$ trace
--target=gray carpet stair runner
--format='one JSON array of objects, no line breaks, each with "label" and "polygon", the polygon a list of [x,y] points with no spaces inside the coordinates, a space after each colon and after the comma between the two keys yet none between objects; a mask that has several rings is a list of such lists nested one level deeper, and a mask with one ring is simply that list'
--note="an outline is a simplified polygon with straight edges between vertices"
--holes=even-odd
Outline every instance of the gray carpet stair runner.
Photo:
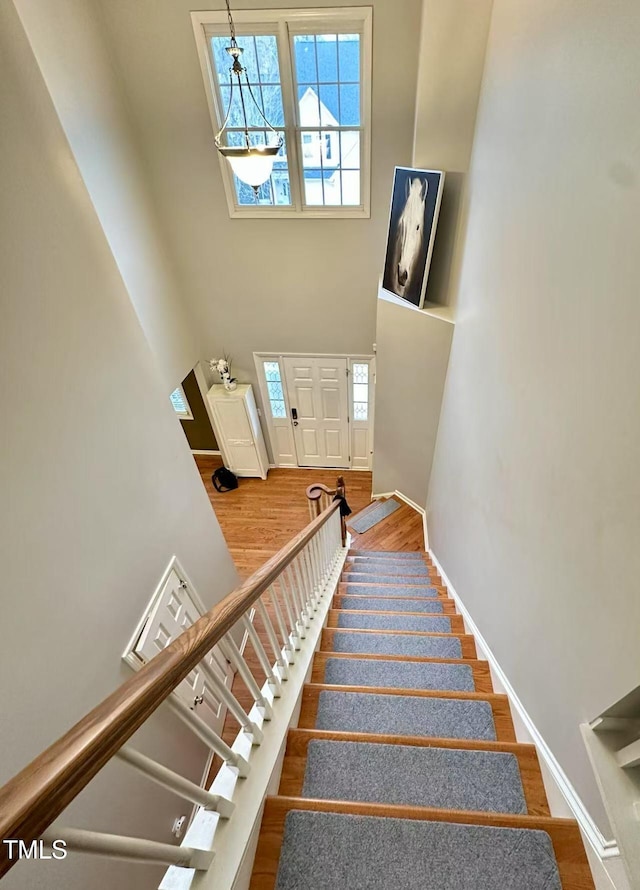
[{"label": "gray carpet stair runner", "polygon": [[401,504],[391,499],[370,506],[348,521],[349,526],[356,532],[360,534],[365,532],[400,508]]},{"label": "gray carpet stair runner", "polygon": [[428,576],[418,575],[409,575],[403,576],[391,574],[383,574],[354,571],[347,569],[343,575],[342,581],[370,584],[397,585],[400,581],[403,586],[430,588],[430,585]]},{"label": "gray carpet stair runner", "polygon": [[292,811],[287,816],[275,890],[325,890],[342,887],[352,890],[480,890],[562,890],[550,838],[545,832],[414,820],[314,812]]},{"label": "gray carpet stair runner", "polygon": [[309,743],[302,795],[305,797],[506,813],[525,814],[527,810],[517,758],[508,753],[369,743],[314,740]]},{"label": "gray carpet stair runner", "polygon": [[449,617],[438,617],[411,615],[398,615],[383,613],[377,614],[345,611],[338,615],[338,628],[348,628],[382,630],[402,630],[439,633],[451,633],[451,623]]},{"label": "gray carpet stair runner", "polygon": [[365,583],[347,583],[345,587],[347,594],[372,596],[412,598],[424,597],[431,598],[438,598],[438,592],[435,587],[423,586],[409,586],[394,584],[386,585],[379,585],[375,582]]},{"label": "gray carpet stair runner", "polygon": [[348,554],[348,558],[361,559],[365,557],[372,559],[417,559],[424,563],[424,554],[417,550],[350,550]]},{"label": "gray carpet stair runner", "polygon": [[[286,816],[275,890],[326,890],[337,887],[359,890],[563,890],[550,835],[538,829],[477,824],[479,812],[527,819],[527,805],[517,756],[507,752],[473,749],[473,742],[493,742],[497,738],[491,703],[481,697],[465,698],[465,693],[476,693],[473,667],[462,658],[461,640],[452,630],[437,590],[429,585],[429,568],[421,552],[351,551],[341,579],[340,595],[334,601],[339,627],[327,630],[322,684],[317,703],[315,729],[335,733],[356,733],[379,737],[366,741],[358,739],[312,738],[307,745],[302,797],[330,801],[421,807],[470,812],[469,821],[446,821],[446,813],[432,820],[290,809]],[[448,746],[418,744],[418,738],[448,739]],[[380,735],[391,736],[398,743],[388,744]]]},{"label": "gray carpet stair runner", "polygon": [[332,649],[337,652],[360,654],[397,655],[458,659],[462,658],[462,648],[459,638],[455,637],[418,635],[413,635],[398,633],[391,634],[350,631],[336,628],[333,632]]},{"label": "gray carpet stair runner", "polygon": [[399,736],[430,736],[440,738],[495,740],[496,736],[491,706],[488,702],[480,700],[453,699],[406,695],[332,691],[326,690],[320,693],[316,725],[317,729],[352,732],[391,734]]},{"label": "gray carpet stair runner", "polygon": [[425,598],[404,599],[399,597],[393,598],[366,596],[358,596],[346,595],[340,598],[339,609],[357,611],[363,610],[367,611],[372,610],[406,612],[443,613],[443,607],[442,602]]},{"label": "gray carpet stair runner", "polygon": [[349,658],[328,658],[325,664],[324,683],[332,685],[458,691],[475,691],[475,687],[472,668],[468,665],[431,662],[411,662],[395,660]]},{"label": "gray carpet stair runner", "polygon": [[424,563],[416,561],[406,561],[385,562],[374,560],[364,560],[359,559],[347,562],[345,568],[348,570],[367,573],[404,576],[411,575],[429,575],[429,567]]}]

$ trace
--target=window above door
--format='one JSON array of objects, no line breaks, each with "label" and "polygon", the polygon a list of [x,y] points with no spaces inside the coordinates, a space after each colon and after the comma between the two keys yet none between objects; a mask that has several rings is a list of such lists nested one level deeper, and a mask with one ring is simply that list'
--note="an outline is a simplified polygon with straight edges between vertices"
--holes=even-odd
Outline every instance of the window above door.
[{"label": "window above door", "polygon": [[[284,140],[270,179],[259,188],[257,204],[251,187],[236,178],[225,158],[219,157],[231,217],[369,217],[372,7],[344,7],[335,9],[277,10],[245,10],[234,12],[238,41],[245,51],[242,58],[255,97],[263,114]],[[226,12],[192,12],[193,24],[214,133],[221,128],[229,103],[229,32]],[[243,118],[237,89],[228,120],[229,140],[243,140]],[[258,110],[246,104],[250,135],[255,144],[267,141],[268,132]]]}]

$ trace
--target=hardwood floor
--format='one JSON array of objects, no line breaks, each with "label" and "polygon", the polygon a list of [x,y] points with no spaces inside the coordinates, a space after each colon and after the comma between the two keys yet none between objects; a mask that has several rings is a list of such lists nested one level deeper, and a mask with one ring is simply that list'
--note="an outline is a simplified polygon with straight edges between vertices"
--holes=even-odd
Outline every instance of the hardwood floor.
[{"label": "hardwood floor", "polygon": [[[352,510],[352,518],[371,502],[372,472],[301,469],[271,469],[266,480],[246,478],[239,479],[239,489],[224,493],[217,492],[211,481],[212,472],[223,464],[220,457],[196,455],[195,461],[239,573],[245,579],[282,547],[309,522],[309,514],[305,491],[308,485],[319,481],[333,488],[339,471],[345,478],[347,500]],[[405,503],[396,499],[401,507],[362,535],[350,528],[352,549],[387,550],[424,550],[422,516]]]},{"label": "hardwood floor", "polygon": [[[211,475],[222,463],[221,457],[196,455],[195,461],[239,573],[245,579],[282,547],[310,521],[309,511],[305,491],[308,485],[318,481],[334,489],[339,472],[345,477],[347,500],[354,514],[370,504],[372,473],[364,471],[346,471],[303,469],[270,469],[267,479],[240,478],[238,490],[218,494],[211,481]],[[368,534],[354,537],[366,539]],[[389,517],[377,526],[382,527]],[[399,510],[392,516],[397,516],[403,511]]]}]

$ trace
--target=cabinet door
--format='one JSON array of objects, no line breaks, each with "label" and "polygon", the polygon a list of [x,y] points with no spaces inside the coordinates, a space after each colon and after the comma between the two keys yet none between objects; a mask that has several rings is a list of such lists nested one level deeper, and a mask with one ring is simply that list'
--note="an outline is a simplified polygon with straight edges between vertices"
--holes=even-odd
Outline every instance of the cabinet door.
[{"label": "cabinet door", "polygon": [[243,399],[226,398],[215,400],[214,409],[219,419],[219,424],[224,437],[229,443],[234,442],[246,445],[253,445],[255,441]]}]

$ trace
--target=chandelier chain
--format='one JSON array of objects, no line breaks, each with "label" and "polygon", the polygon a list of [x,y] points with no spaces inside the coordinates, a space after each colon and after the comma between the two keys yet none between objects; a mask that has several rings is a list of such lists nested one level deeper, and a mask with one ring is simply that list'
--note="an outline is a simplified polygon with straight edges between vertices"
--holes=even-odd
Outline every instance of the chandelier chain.
[{"label": "chandelier chain", "polygon": [[236,38],[235,27],[231,12],[229,0],[225,0],[228,18],[229,28],[230,29],[231,41],[232,46],[235,46],[237,43]]}]

